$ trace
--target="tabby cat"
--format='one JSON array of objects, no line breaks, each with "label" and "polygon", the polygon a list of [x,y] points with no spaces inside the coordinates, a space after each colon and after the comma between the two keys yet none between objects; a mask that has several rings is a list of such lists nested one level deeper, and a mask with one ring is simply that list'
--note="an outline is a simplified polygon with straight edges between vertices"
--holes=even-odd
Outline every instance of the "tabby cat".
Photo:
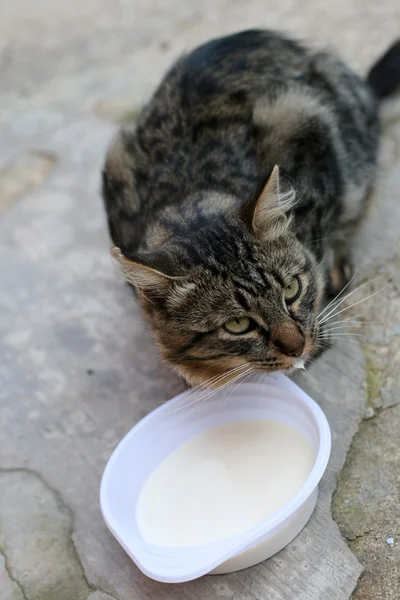
[{"label": "tabby cat", "polygon": [[393,92],[400,80],[400,42],[396,43],[371,71],[365,83],[330,52],[311,52],[305,46],[272,31],[251,30],[211,41],[176,61],[140,115],[134,128],[121,129],[108,151],[103,174],[103,193],[113,245],[112,255],[117,259],[128,282],[136,288],[139,301],[154,331],[163,359],[177,370],[189,383],[215,382],[228,371],[239,372],[247,366],[267,371],[287,370],[300,361],[314,360],[326,348],[326,336],[317,317],[325,298],[340,291],[352,275],[348,246],[375,180],[379,133],[378,109],[380,100]]}]

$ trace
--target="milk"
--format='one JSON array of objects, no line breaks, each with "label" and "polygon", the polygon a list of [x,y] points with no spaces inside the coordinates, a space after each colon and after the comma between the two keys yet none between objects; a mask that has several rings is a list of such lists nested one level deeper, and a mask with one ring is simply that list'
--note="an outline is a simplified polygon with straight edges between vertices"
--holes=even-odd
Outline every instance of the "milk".
[{"label": "milk", "polygon": [[190,546],[214,542],[246,530],[267,518],[292,498],[304,483],[311,471],[316,457],[310,443],[299,431],[283,423],[263,420],[228,423],[200,434],[169,455],[147,479],[138,499],[137,508],[137,522],[142,535],[146,541],[159,545],[174,546]]}]

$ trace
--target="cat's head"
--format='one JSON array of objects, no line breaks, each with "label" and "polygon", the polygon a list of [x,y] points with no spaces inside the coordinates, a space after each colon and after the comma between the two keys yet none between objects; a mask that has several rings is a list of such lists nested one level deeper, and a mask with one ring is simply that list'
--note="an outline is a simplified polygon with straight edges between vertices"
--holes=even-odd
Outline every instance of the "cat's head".
[{"label": "cat's head", "polygon": [[174,367],[188,382],[195,384],[207,382],[211,385],[224,381],[223,375],[232,370],[232,375],[247,374],[252,368],[270,371],[290,369],[298,358],[309,360],[319,352],[319,329],[317,319],[324,288],[321,272],[312,254],[296,237],[288,212],[293,205],[293,197],[282,196],[279,189],[279,169],[275,167],[260,196],[237,212],[232,211],[211,219],[188,238],[174,237],[159,251],[137,256],[125,256],[118,247],[112,250],[113,256],[117,259],[128,282],[137,288],[142,304],[151,323],[164,360]]}]

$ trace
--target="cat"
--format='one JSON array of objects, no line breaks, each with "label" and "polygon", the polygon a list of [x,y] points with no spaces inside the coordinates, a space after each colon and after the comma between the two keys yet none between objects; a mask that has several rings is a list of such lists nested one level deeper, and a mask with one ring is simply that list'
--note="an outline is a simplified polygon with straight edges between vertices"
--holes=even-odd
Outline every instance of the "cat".
[{"label": "cat", "polygon": [[213,40],[182,57],[174,64],[140,114],[135,127],[124,127],[116,136],[108,151],[103,172],[103,196],[113,245],[112,254],[119,263],[126,279],[136,290],[138,299],[152,328],[162,356],[191,385],[213,385],[230,373],[243,374],[255,369],[289,371],[293,366],[313,361],[330,343],[318,316],[324,301],[349,283],[352,271],[349,244],[375,181],[379,140],[379,103],[400,84],[400,42],[394,44],[363,81],[330,51],[315,52],[277,32],[252,30]]}]

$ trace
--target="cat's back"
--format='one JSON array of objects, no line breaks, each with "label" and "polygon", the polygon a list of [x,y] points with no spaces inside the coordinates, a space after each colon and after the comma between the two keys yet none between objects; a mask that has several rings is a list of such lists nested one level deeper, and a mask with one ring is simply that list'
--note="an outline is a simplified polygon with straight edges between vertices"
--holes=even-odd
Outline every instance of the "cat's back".
[{"label": "cat's back", "polygon": [[209,124],[211,131],[217,119],[220,126],[229,121],[250,119],[254,104],[258,97],[266,93],[272,98],[290,83],[303,80],[308,70],[309,59],[306,50],[298,43],[275,32],[264,30],[250,30],[213,40],[197,48],[176,62],[161,83],[148,106],[144,109],[139,119],[137,129],[139,138],[149,151],[152,147],[149,142],[160,128],[171,136],[165,143],[186,134],[190,136],[192,141],[196,141],[200,130]]},{"label": "cat's back", "polygon": [[306,50],[299,44],[275,32],[258,30],[250,30],[208,42],[177,61],[166,75],[150,101],[138,118],[134,142],[138,196],[146,199],[156,211],[159,206],[187,204],[187,197],[201,188],[222,189],[233,197],[242,198],[262,183],[269,165],[260,170],[252,119],[255,104],[260,97],[267,97],[272,101],[290,86],[305,79],[309,61]]},{"label": "cat's back", "polygon": [[[116,169],[106,169],[104,191],[111,233],[116,245],[134,248],[149,241],[153,231],[160,231],[160,220],[164,221],[162,229],[167,230],[165,215],[183,233],[197,218],[206,219],[209,207],[206,202],[205,211],[198,210],[202,190],[212,190],[229,196],[233,203],[242,202],[257,192],[275,163],[294,182],[301,197],[311,199],[314,193],[330,202],[342,193],[341,180],[353,176],[344,172],[349,159],[355,159],[361,164],[365,164],[372,138],[365,126],[370,114],[375,120],[375,108],[365,85],[339,60],[328,53],[313,53],[300,44],[276,32],[257,30],[250,30],[208,42],[177,61],[167,74],[138,118],[135,131],[123,133],[117,142],[116,152],[110,151],[108,163],[116,164],[119,171],[124,163],[124,201],[118,204],[107,201],[116,193],[111,190],[121,186],[111,173]],[[210,214],[212,220],[219,205],[216,201]],[[375,151],[376,140],[372,140],[371,153]],[[226,204],[221,201],[220,209],[225,212]],[[360,169],[357,177],[364,177]]]},{"label": "cat's back", "polygon": [[219,110],[238,112],[237,107],[244,109],[251,107],[257,97],[268,90],[270,94],[276,93],[278,86],[303,77],[307,70],[307,52],[300,44],[272,31],[250,30],[214,40],[197,48],[181,60],[179,84],[182,104],[197,113],[212,109],[216,102]]}]

